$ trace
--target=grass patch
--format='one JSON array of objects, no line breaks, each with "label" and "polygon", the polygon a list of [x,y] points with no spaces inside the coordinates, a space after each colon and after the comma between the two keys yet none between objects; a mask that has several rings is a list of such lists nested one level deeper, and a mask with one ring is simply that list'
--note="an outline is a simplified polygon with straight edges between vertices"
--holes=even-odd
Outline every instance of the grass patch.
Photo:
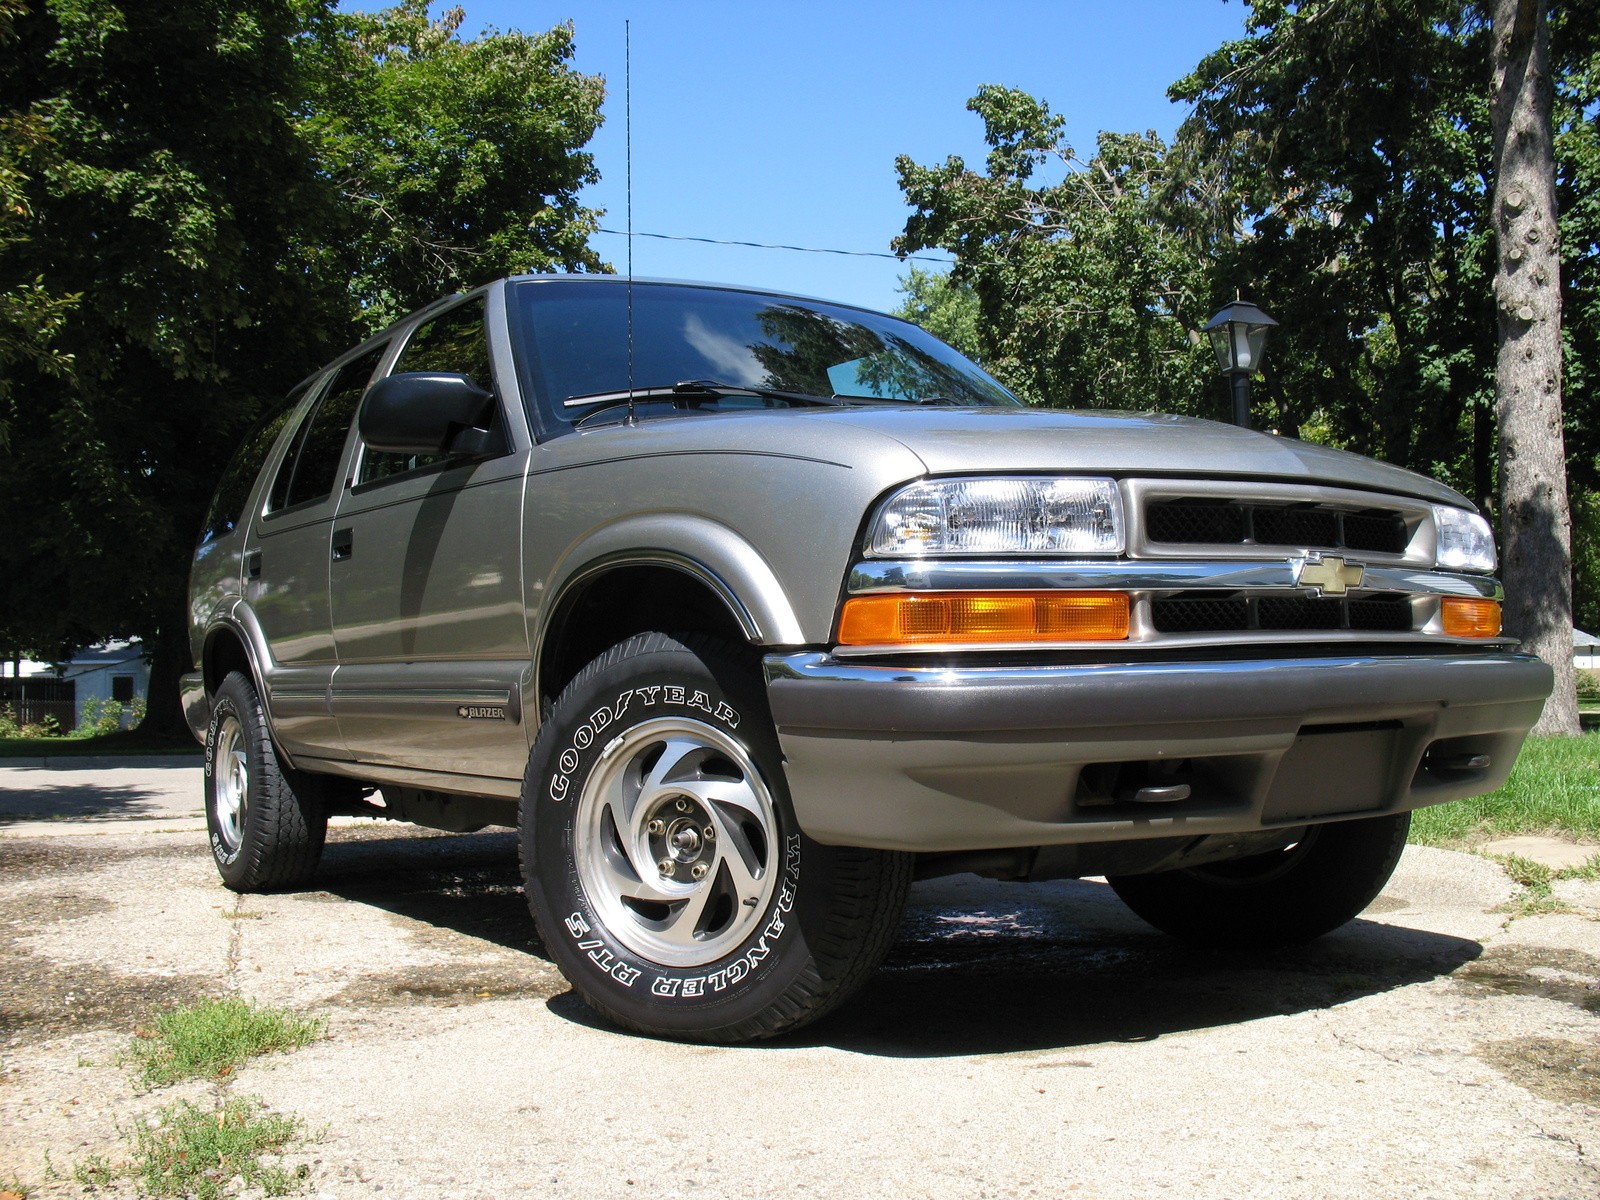
[{"label": "grass patch", "polygon": [[1413,814],[1410,841],[1421,844],[1450,847],[1469,846],[1498,837],[1522,834],[1550,833],[1600,841],[1600,734],[1592,733],[1576,737],[1529,738],[1506,785],[1494,793],[1418,810]]},{"label": "grass patch", "polygon": [[17,757],[124,756],[187,754],[201,755],[202,749],[192,737],[159,737],[134,729],[123,732],[88,736],[72,735],[0,738],[0,759]]},{"label": "grass patch", "polygon": [[0,1200],[26,1200],[31,1193],[31,1189],[24,1185],[14,1175],[0,1181]]},{"label": "grass patch", "polygon": [[207,1000],[162,1014],[150,1028],[138,1030],[129,1055],[138,1068],[141,1085],[154,1088],[192,1077],[221,1077],[247,1059],[261,1054],[298,1048],[321,1036],[326,1022],[269,1007],[258,1007],[237,999]]},{"label": "grass patch", "polygon": [[1573,912],[1572,908],[1554,896],[1551,884],[1558,880],[1600,878],[1600,854],[1580,866],[1555,869],[1516,855],[1493,855],[1493,860],[1501,865],[1508,875],[1522,890],[1501,909],[1514,917]]},{"label": "grass patch", "polygon": [[213,1111],[182,1100],[161,1110],[155,1123],[135,1127],[134,1160],[130,1169],[145,1194],[155,1197],[194,1197],[209,1200],[225,1195],[235,1179],[270,1196],[284,1196],[300,1188],[310,1174],[306,1167],[291,1171],[279,1163],[264,1163],[263,1155],[280,1154],[298,1139],[302,1126],[293,1118],[263,1112],[262,1102],[249,1096],[226,1100]]},{"label": "grass patch", "polygon": [[89,1193],[112,1189],[122,1178],[134,1181],[140,1196],[219,1200],[241,1187],[265,1196],[284,1196],[301,1189],[310,1176],[309,1167],[303,1164],[291,1170],[281,1162],[282,1154],[300,1140],[303,1128],[297,1119],[265,1112],[263,1103],[255,1097],[237,1097],[209,1108],[180,1100],[122,1132],[132,1143],[132,1158],[119,1162],[94,1154],[74,1165],[70,1177]]},{"label": "grass patch", "polygon": [[118,1171],[109,1159],[100,1155],[90,1155],[89,1157],[75,1164],[72,1170],[72,1179],[82,1187],[90,1191],[94,1191],[109,1187],[116,1177]]}]

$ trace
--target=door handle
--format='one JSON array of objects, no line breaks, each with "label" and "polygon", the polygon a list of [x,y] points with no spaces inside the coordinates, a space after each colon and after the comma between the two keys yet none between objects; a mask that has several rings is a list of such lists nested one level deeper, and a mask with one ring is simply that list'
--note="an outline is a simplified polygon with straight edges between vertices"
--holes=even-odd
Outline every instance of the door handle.
[{"label": "door handle", "polygon": [[333,560],[339,561],[351,558],[353,553],[353,530],[348,528],[334,530],[332,536],[331,551]]},{"label": "door handle", "polygon": [[247,576],[252,579],[260,578],[262,571],[262,555],[259,549],[246,554],[246,566]]}]

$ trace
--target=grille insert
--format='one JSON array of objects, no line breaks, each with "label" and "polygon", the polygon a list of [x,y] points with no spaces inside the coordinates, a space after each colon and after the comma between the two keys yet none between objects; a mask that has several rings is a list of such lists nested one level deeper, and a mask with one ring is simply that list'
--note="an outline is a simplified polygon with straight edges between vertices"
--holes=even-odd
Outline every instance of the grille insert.
[{"label": "grille insert", "polygon": [[1384,509],[1351,509],[1313,503],[1281,504],[1202,497],[1182,497],[1150,501],[1145,512],[1147,536],[1151,542],[1184,545],[1237,545],[1256,544],[1397,554],[1404,553],[1410,538],[1402,514]]},{"label": "grille insert", "polygon": [[1409,632],[1413,627],[1411,605],[1405,596],[1351,597],[1336,598],[1289,595],[1215,597],[1190,592],[1152,600],[1152,621],[1157,632],[1168,634],[1197,633],[1342,631],[1377,632]]}]

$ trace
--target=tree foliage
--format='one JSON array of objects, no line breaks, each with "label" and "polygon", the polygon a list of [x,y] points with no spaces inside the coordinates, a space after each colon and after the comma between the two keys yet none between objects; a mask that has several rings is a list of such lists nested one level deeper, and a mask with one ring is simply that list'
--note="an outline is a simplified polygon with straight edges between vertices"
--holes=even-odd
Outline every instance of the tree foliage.
[{"label": "tree foliage", "polygon": [[981,361],[983,357],[978,300],[970,286],[956,280],[946,271],[925,271],[913,265],[898,287],[905,297],[894,314],[917,324],[970,358]]},{"label": "tree foliage", "polygon": [[594,169],[581,147],[597,125],[601,83],[570,70],[571,30],[459,38],[459,10],[431,22],[422,0],[377,14],[340,14],[329,0],[0,0],[0,35],[13,39],[0,58],[0,119],[12,133],[0,154],[0,362],[11,430],[0,458],[0,529],[11,569],[0,583],[0,633],[28,650],[49,652],[114,636],[140,636],[154,652],[151,721],[175,723],[175,676],[186,656],[185,582],[193,537],[220,468],[258,410],[343,346],[416,304],[516,269],[599,267],[582,243],[594,219],[574,198]]},{"label": "tree foliage", "polygon": [[[32,280],[18,279],[12,288],[0,293],[0,452],[7,448],[12,414],[13,371],[23,368],[58,377],[70,372],[71,359],[52,344],[77,296],[51,294],[40,277]],[[49,141],[43,118],[24,109],[8,108],[0,111],[0,253],[30,236],[32,212],[27,194],[33,164]],[[13,53],[18,41],[14,23],[25,11],[23,0],[0,0],[0,53]]]},{"label": "tree foliage", "polygon": [[1488,499],[1489,427],[1493,369],[1492,249],[1485,188],[1490,169],[1486,36],[1480,21],[1457,0],[1327,0],[1301,4],[1265,0],[1251,7],[1245,38],[1223,45],[1172,88],[1173,97],[1195,105],[1180,133],[1184,206],[1204,239],[1215,278],[1235,280],[1281,322],[1272,353],[1288,428],[1322,417],[1333,440],[1352,449],[1445,476]]},{"label": "tree foliage", "polygon": [[37,286],[54,295],[83,297],[59,320],[51,345],[73,361],[70,379],[28,362],[11,364],[13,420],[0,497],[11,568],[0,582],[0,610],[27,647],[46,651],[132,632],[153,640],[180,632],[187,551],[215,466],[257,397],[282,388],[294,357],[312,360],[325,349],[325,333],[306,319],[326,309],[296,250],[295,223],[317,204],[317,178],[293,130],[294,14],[280,3],[117,4],[106,0],[53,0],[19,17],[15,52],[0,64],[3,109],[22,113],[41,130],[22,189],[26,229],[0,249],[0,287],[10,297]]},{"label": "tree foliage", "polygon": [[983,120],[989,152],[982,173],[954,155],[938,166],[922,167],[903,156],[896,163],[901,188],[916,211],[893,246],[904,254],[935,246],[955,254],[954,279],[977,295],[980,356],[996,375],[1030,400],[1065,406],[1103,406],[1209,413],[1215,404],[1194,348],[1207,311],[1204,275],[1185,239],[1164,216],[1161,200],[1170,187],[1166,146],[1153,134],[1101,134],[1095,156],[1084,163],[1064,138],[1061,119],[1043,103],[1013,88],[982,87],[967,106]]},{"label": "tree foliage", "polygon": [[508,31],[465,41],[458,36],[464,12],[457,6],[430,20],[428,0],[404,0],[398,7],[373,13],[321,11],[300,47],[308,94],[301,127],[321,171],[337,191],[328,240],[348,273],[351,301],[363,325],[377,328],[440,296],[515,272],[597,270],[603,266],[586,242],[598,225],[598,214],[577,204],[577,192],[598,177],[591,155],[581,150],[599,126],[603,80],[570,70],[574,34],[570,23],[536,35]]}]

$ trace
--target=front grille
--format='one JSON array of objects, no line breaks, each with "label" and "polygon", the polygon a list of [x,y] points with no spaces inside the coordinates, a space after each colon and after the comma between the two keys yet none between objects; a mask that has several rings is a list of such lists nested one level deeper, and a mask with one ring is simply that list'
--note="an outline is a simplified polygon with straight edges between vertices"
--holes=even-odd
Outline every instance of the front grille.
[{"label": "front grille", "polygon": [[1317,503],[1290,504],[1203,497],[1181,497],[1150,501],[1145,512],[1146,533],[1150,542],[1183,545],[1231,546],[1255,544],[1396,554],[1404,554],[1410,537],[1402,514],[1384,509],[1352,509]]},{"label": "front grille", "polygon": [[1405,596],[1354,597],[1264,596],[1233,596],[1222,598],[1197,593],[1181,593],[1152,601],[1152,621],[1156,630],[1165,634],[1263,631],[1290,632],[1354,630],[1362,632],[1406,632],[1412,630],[1412,609]]}]

